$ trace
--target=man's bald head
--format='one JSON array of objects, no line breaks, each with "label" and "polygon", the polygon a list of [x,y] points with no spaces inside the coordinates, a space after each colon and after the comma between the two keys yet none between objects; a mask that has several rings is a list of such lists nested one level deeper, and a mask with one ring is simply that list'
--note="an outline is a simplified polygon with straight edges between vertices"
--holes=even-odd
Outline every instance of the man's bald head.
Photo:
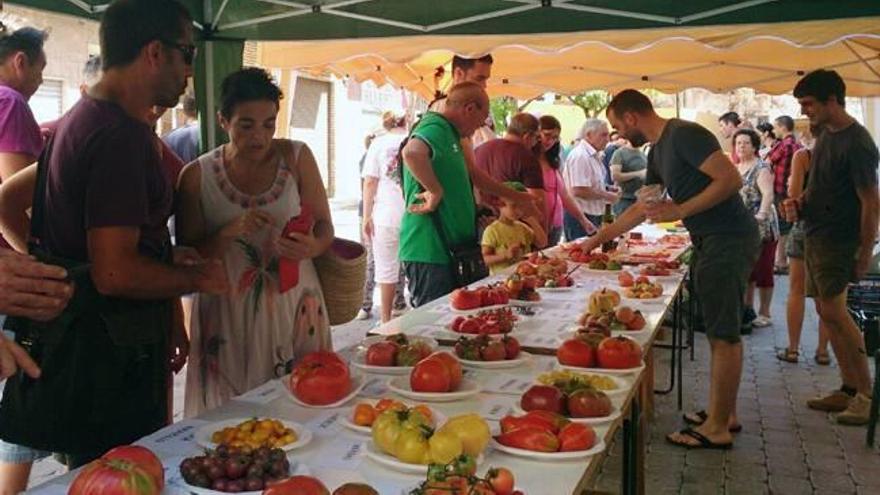
[{"label": "man's bald head", "polygon": [[462,136],[469,136],[485,122],[489,111],[489,101],[487,93],[478,83],[468,81],[455,84],[449,91],[443,115],[457,127]]}]

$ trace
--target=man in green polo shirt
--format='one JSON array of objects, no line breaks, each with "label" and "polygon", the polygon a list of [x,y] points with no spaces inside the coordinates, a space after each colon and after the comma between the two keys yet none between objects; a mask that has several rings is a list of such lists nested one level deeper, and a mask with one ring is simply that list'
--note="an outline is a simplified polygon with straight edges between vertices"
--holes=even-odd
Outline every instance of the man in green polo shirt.
[{"label": "man in green polo shirt", "polygon": [[399,253],[404,266],[413,305],[417,307],[446,294],[456,288],[452,272],[451,259],[431,217],[431,212],[437,211],[447,241],[454,245],[472,241],[476,244],[476,211],[472,188],[474,187],[491,194],[534,207],[531,196],[505,187],[466,162],[461,146],[461,138],[469,136],[484,123],[489,111],[489,101],[486,92],[478,83],[463,82],[451,87],[442,113],[428,112],[412,131],[411,138],[403,150],[403,187],[407,209],[402,220]]}]

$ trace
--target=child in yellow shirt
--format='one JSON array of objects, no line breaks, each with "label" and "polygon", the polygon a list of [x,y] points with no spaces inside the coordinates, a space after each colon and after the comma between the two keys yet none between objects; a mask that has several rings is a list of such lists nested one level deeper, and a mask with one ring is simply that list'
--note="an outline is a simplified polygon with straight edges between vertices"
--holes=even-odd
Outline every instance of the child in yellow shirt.
[{"label": "child in yellow shirt", "polygon": [[[483,259],[493,275],[515,263],[526,254],[534,250],[545,247],[548,241],[546,233],[538,220],[532,217],[525,217],[519,207],[515,204],[503,199],[499,211],[499,218],[490,224],[484,231],[481,243]],[[525,186],[519,182],[504,182],[506,186],[521,192],[526,192]]]}]

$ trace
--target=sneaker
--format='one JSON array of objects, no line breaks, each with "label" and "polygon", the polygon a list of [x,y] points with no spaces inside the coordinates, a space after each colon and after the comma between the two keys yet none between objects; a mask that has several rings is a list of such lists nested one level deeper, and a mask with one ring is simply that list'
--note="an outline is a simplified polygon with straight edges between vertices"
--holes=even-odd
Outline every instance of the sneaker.
[{"label": "sneaker", "polygon": [[755,328],[760,328],[767,327],[772,325],[771,319],[762,315],[758,315],[752,322],[752,326]]},{"label": "sneaker", "polygon": [[372,311],[361,308],[358,312],[355,318],[357,320],[366,320],[370,318],[371,316],[371,312]]},{"label": "sneaker", "polygon": [[861,393],[859,393],[850,400],[847,409],[836,415],[836,419],[839,424],[854,426],[860,426],[868,424],[870,414],[871,398]]},{"label": "sneaker", "polygon": [[807,401],[807,406],[811,409],[827,412],[843,412],[848,408],[853,397],[841,390],[836,390],[824,397],[817,397]]},{"label": "sneaker", "polygon": [[742,321],[743,325],[751,324],[757,317],[757,315],[753,308],[747,307],[744,311]]}]

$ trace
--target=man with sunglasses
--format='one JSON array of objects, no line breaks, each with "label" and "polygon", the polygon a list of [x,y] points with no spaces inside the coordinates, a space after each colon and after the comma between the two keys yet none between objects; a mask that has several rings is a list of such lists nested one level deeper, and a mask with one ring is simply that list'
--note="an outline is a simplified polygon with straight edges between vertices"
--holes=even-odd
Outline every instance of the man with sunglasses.
[{"label": "man with sunglasses", "polygon": [[0,408],[0,437],[3,441],[62,454],[71,469],[90,461],[113,446],[129,443],[164,426],[167,422],[168,350],[172,327],[172,299],[191,292],[223,293],[229,288],[224,268],[219,262],[173,265],[166,222],[172,211],[173,186],[162,168],[159,147],[148,118],[152,106],[174,107],[185,89],[195,55],[191,17],[184,7],[174,0],[115,0],[104,13],[100,28],[103,76],[60,122],[40,165],[32,222],[35,255],[64,265],[75,287],[73,298],[61,317],[39,326],[27,320],[16,321],[17,339],[26,346],[42,369],[38,381],[19,374],[8,379]]}]

